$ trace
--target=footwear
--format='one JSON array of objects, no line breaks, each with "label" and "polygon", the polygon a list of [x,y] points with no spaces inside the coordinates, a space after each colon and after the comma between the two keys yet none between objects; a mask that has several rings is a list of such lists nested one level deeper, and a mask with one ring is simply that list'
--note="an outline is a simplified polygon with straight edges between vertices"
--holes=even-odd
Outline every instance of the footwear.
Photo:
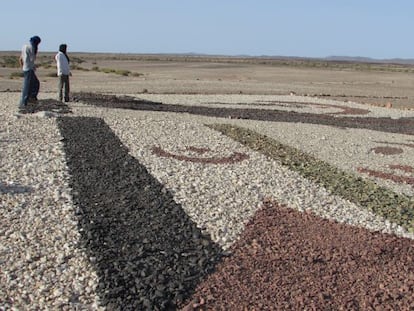
[{"label": "footwear", "polygon": [[31,97],[28,99],[28,103],[37,103],[38,100],[37,97]]}]

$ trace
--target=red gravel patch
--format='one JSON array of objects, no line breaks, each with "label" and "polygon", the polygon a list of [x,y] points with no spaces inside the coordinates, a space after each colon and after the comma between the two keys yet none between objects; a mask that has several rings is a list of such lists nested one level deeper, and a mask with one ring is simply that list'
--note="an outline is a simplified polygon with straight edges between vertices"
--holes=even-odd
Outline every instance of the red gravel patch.
[{"label": "red gravel patch", "polygon": [[407,173],[414,173],[414,167],[405,165],[392,165],[388,166],[392,169],[395,169],[403,171]]},{"label": "red gravel patch", "polygon": [[358,172],[367,174],[368,175],[372,177],[381,178],[381,179],[390,180],[396,183],[414,185],[414,177],[401,176],[389,173],[382,172],[380,171],[372,170],[365,168],[357,168]]},{"label": "red gravel patch", "polygon": [[181,307],[186,310],[414,310],[414,241],[350,226],[319,218],[310,213],[301,213],[269,201],[264,206],[249,223],[240,239],[232,248],[232,255],[224,259],[217,267],[216,272],[208,277],[197,289],[191,300]]}]

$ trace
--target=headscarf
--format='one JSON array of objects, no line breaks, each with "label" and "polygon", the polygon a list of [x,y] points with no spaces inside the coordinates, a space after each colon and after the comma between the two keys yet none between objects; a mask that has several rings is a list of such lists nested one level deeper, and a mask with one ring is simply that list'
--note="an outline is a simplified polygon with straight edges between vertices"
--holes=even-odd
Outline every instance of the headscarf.
[{"label": "headscarf", "polygon": [[69,58],[66,51],[67,51],[67,45],[65,44],[61,44],[59,47],[59,51],[63,53],[65,56],[68,62],[70,62]]},{"label": "headscarf", "polygon": [[30,38],[30,42],[33,47],[35,55],[36,53],[37,55],[38,49],[38,45],[41,41],[40,37],[38,36],[34,36]]}]

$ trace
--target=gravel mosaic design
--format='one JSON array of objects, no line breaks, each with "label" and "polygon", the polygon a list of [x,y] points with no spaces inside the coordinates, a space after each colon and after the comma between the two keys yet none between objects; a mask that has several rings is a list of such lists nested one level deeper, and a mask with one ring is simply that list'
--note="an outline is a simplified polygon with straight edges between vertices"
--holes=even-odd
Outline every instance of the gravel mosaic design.
[{"label": "gravel mosaic design", "polygon": [[248,146],[254,150],[259,151],[267,156],[279,161],[284,165],[326,188],[332,193],[347,199],[376,213],[400,225],[409,231],[414,233],[414,199],[404,195],[399,195],[368,180],[362,179],[358,176],[342,171],[299,150],[279,143],[268,137],[247,129],[225,124],[219,124],[210,126],[235,140]]},{"label": "gravel mosaic design", "polygon": [[222,108],[213,108],[200,106],[172,105],[167,105],[156,102],[156,103],[145,100],[139,100],[129,97],[118,97],[111,95],[106,95],[87,93],[79,93],[74,96],[76,101],[81,101],[88,104],[102,107],[164,112],[186,113],[206,116],[237,119],[243,119],[267,121],[297,123],[296,122],[324,125],[347,128],[358,128],[369,129],[383,132],[387,132],[414,135],[414,117],[396,119],[386,118],[380,118],[342,117],[326,115],[285,111],[278,111],[258,109]]},{"label": "gravel mosaic design", "polygon": [[[402,183],[414,186],[414,179],[413,177],[401,176],[394,174],[382,172],[380,171],[372,170],[365,168],[359,168],[358,171],[365,174],[379,178],[384,179],[392,180],[394,182],[398,183]],[[410,170],[405,169],[405,171],[411,173],[412,171],[410,166]]]},{"label": "gravel mosaic design", "polygon": [[222,105],[233,106],[248,106],[250,110],[253,105],[255,107],[260,106],[266,109],[270,109],[275,107],[284,109],[283,108],[287,109],[292,108],[296,110],[305,110],[314,108],[318,108],[322,110],[333,110],[328,112],[324,112],[324,114],[335,115],[364,115],[369,114],[370,110],[337,105],[329,104],[321,104],[309,102],[284,101],[258,101],[254,103],[249,103],[225,104],[220,102],[212,103],[207,103],[207,105],[217,105],[224,106]]},{"label": "gravel mosaic design", "polygon": [[[0,309],[113,310],[220,310],[376,309],[405,310],[414,309],[413,233],[414,199],[365,178],[371,169],[382,174],[374,178],[412,177],[414,167],[405,161],[388,161],[385,169],[360,165],[361,173],[342,170],[325,160],[262,133],[272,124],[282,123],[288,132],[310,124],[326,124],[340,136],[350,134],[350,127],[383,131],[374,138],[379,146],[404,149],[401,156],[409,156],[413,140],[398,135],[410,133],[413,118],[364,117],[365,112],[332,105],[312,105],[318,113],[304,113],[255,109],[225,108],[218,101],[215,107],[166,104],[129,97],[82,93],[67,107],[51,99],[39,100],[39,106],[15,116],[0,106],[0,146],[8,146],[0,171],[0,195],[7,200],[7,208],[1,208],[0,252]],[[21,221],[26,232],[22,235],[14,229]],[[33,241],[30,224],[36,220],[35,237]],[[393,144],[388,133],[394,133],[400,142]],[[360,114],[359,118],[338,116],[343,115]],[[394,155],[371,154],[388,159]],[[313,108],[305,102],[307,111]]]},{"label": "gravel mosaic design", "polygon": [[[181,161],[185,161],[197,163],[214,164],[230,164],[242,161],[249,158],[248,154],[237,152],[233,152],[230,156],[226,157],[197,157],[171,153],[162,149],[161,147],[155,146],[151,149],[153,153],[160,157],[173,158]],[[199,154],[203,154],[208,149],[204,148],[191,147],[186,150],[194,151]]]},{"label": "gravel mosaic design", "polygon": [[97,118],[76,117],[72,118],[59,118],[58,124],[63,137],[64,146],[71,179],[70,185],[73,190],[73,201],[78,208],[79,220],[79,227],[82,237],[82,245],[87,251],[99,278],[97,290],[102,304],[110,310],[160,310],[173,309],[176,304],[189,296],[201,279],[211,271],[220,257],[221,249],[200,231],[166,189],[150,175],[146,169],[134,158],[129,155],[127,150],[104,122]]},{"label": "gravel mosaic design", "polygon": [[263,207],[247,225],[240,239],[231,248],[232,256],[226,258],[217,266],[217,270],[198,286],[192,298],[181,306],[184,311],[195,310],[411,310],[414,306],[412,295],[414,288],[414,241],[363,229],[344,225],[317,217],[311,213],[302,213],[285,207],[273,201],[266,201]]}]

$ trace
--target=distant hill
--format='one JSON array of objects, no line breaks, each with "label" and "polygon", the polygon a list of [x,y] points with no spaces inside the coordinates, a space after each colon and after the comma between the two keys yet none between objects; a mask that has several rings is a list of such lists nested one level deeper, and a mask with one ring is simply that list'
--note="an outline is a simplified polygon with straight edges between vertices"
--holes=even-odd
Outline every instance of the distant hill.
[{"label": "distant hill", "polygon": [[[73,52],[70,54],[79,56],[98,55],[102,57],[110,57],[138,59],[160,59],[180,58],[184,58],[188,57],[194,60],[201,59],[206,59],[226,61],[233,61],[246,60],[250,61],[254,60],[274,62],[284,62],[286,61],[301,64],[311,62],[321,62],[344,63],[365,63],[386,65],[386,64],[414,66],[414,59],[395,58],[389,59],[377,59],[368,57],[352,56],[336,56],[336,55],[325,57],[307,57],[293,56],[271,55],[249,55],[245,54],[233,55],[209,54],[197,53],[192,52],[184,53],[152,53],[148,54],[142,53],[120,53],[100,52],[96,53],[92,52]],[[19,55],[21,51],[0,51],[0,58],[9,55]],[[54,55],[55,52],[45,51],[41,51],[43,55]]]},{"label": "distant hill", "polygon": [[372,63],[385,63],[402,64],[407,65],[405,64],[413,65],[414,63],[414,59],[403,59],[399,58],[387,59],[377,59],[366,57],[361,57],[355,56],[357,57],[341,56],[330,56],[322,59],[329,61],[338,61],[351,62]]}]

